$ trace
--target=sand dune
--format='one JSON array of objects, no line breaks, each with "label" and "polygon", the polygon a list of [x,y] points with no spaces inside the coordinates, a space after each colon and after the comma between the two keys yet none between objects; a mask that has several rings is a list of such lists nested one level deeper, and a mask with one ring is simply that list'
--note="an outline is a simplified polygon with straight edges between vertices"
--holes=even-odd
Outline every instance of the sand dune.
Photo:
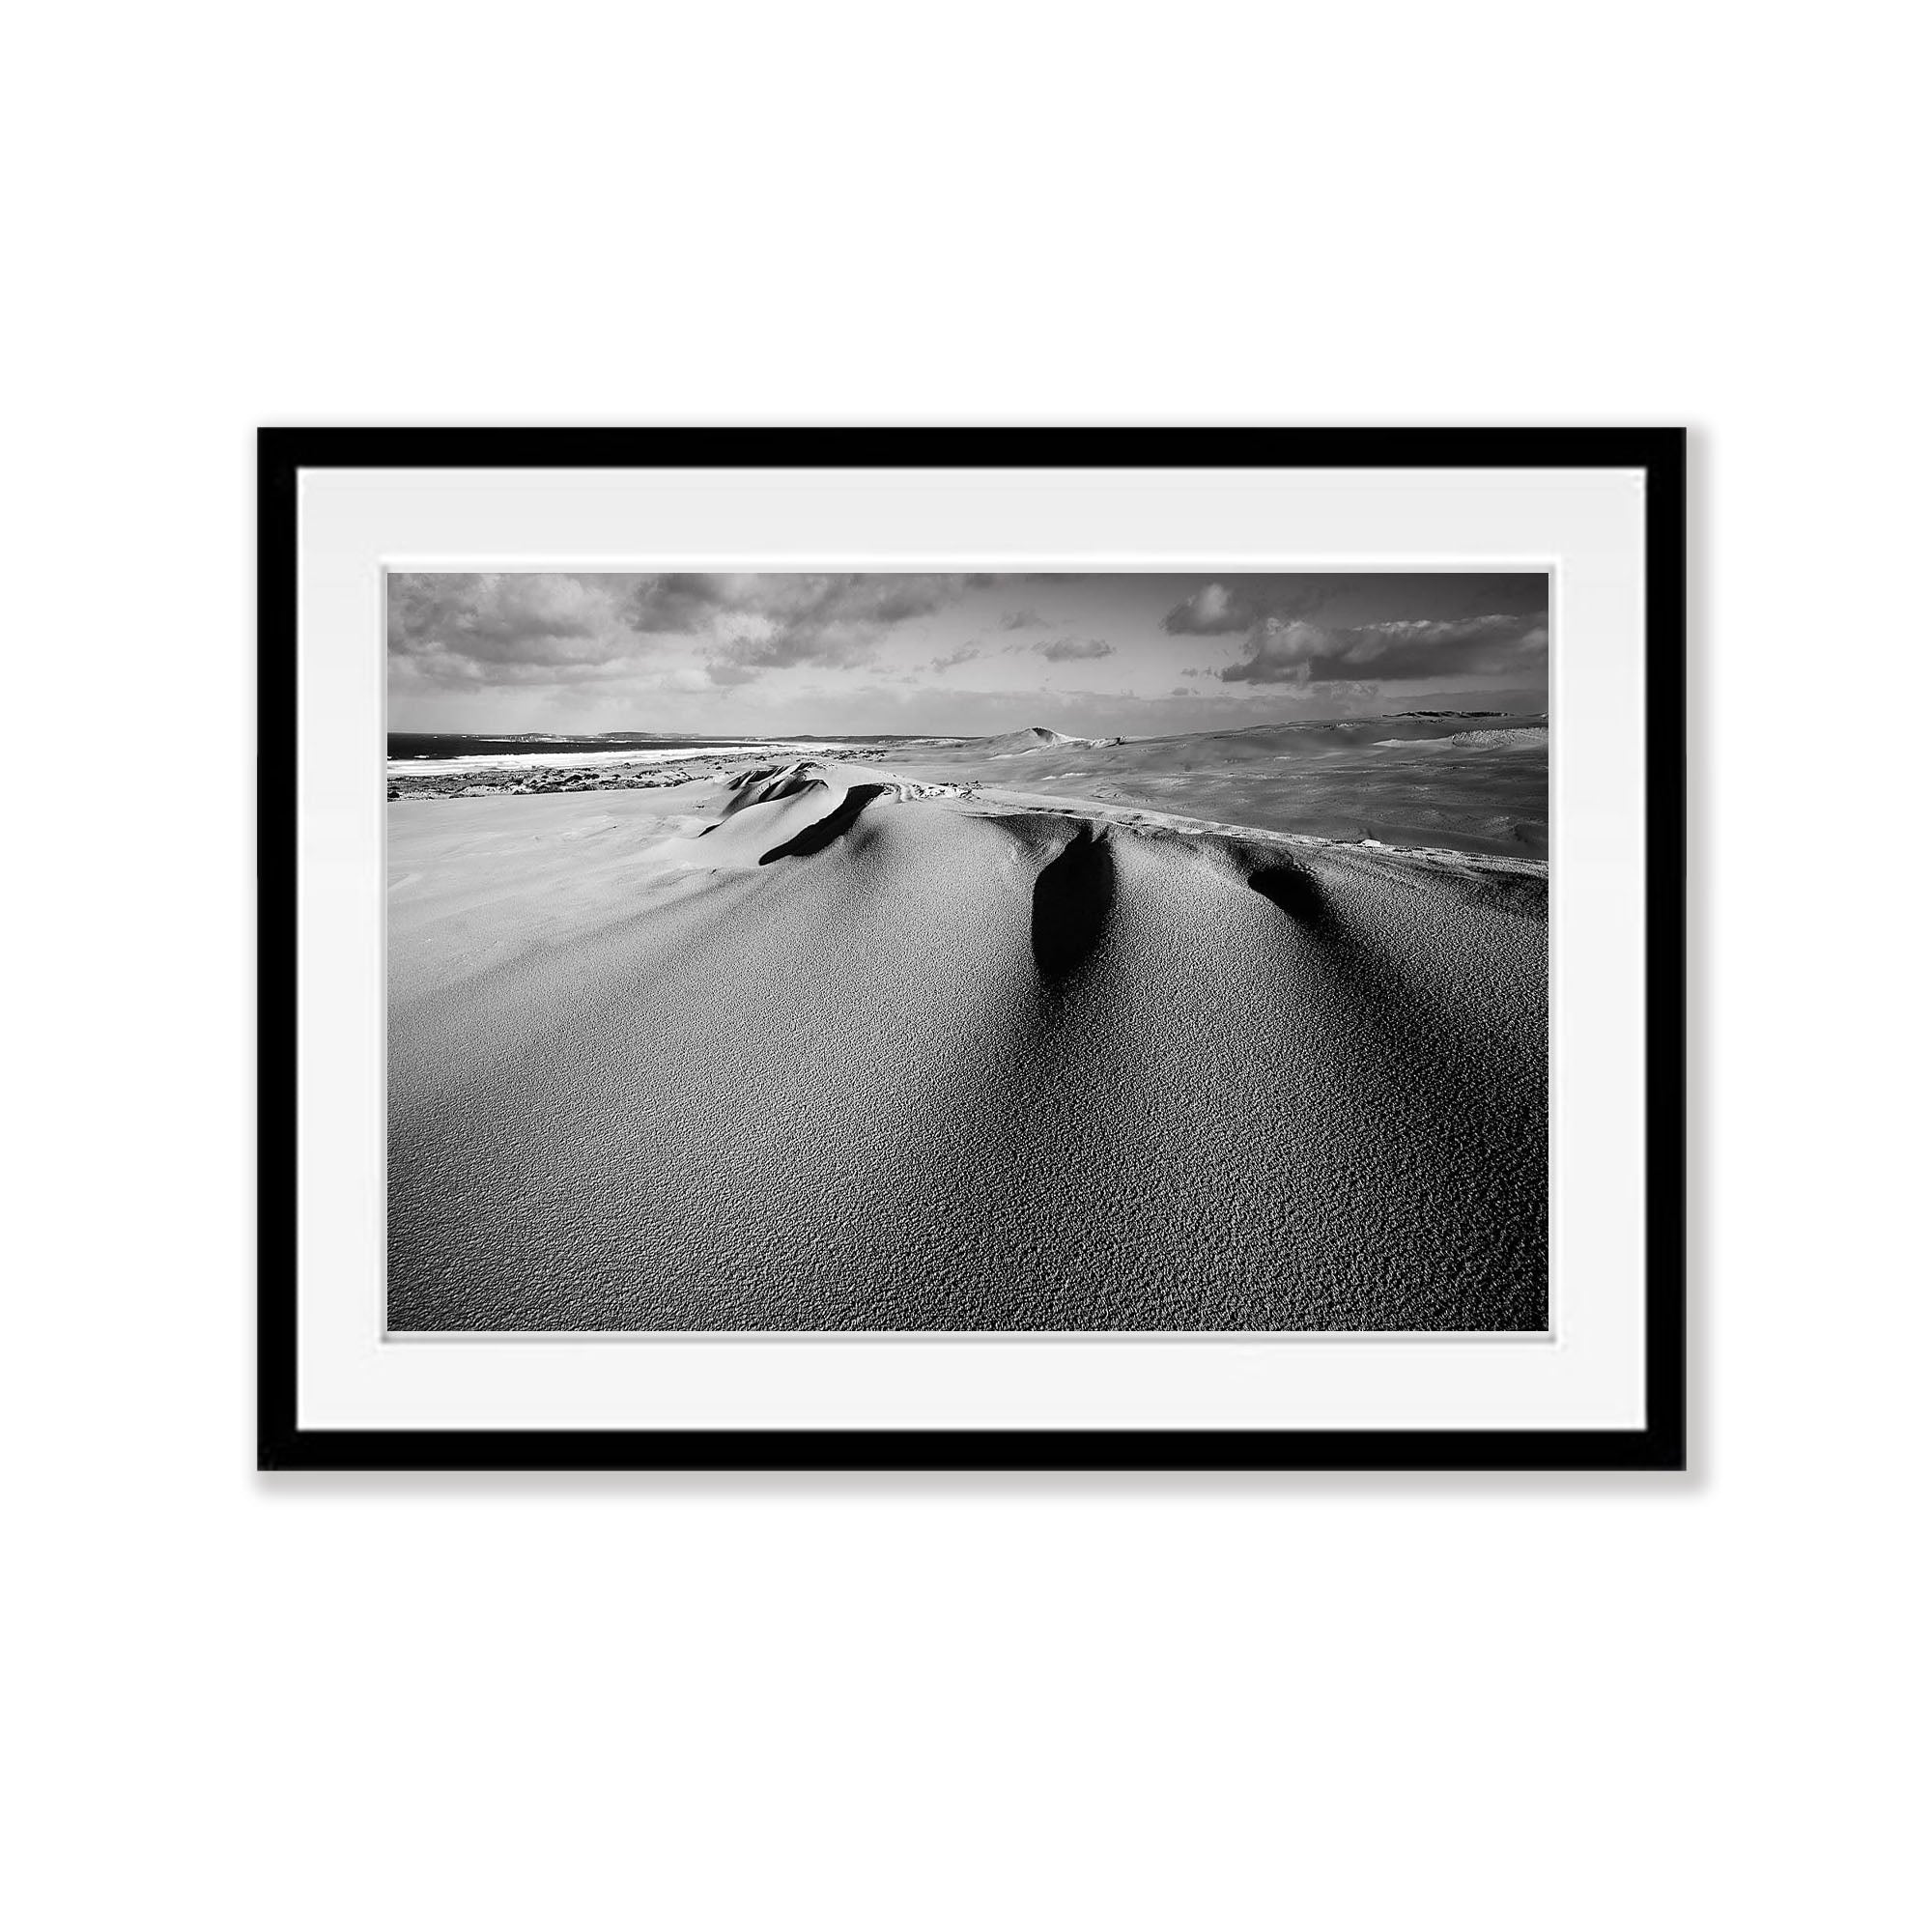
[{"label": "sand dune", "polygon": [[1018,756],[1030,757],[1064,750],[1087,750],[1103,748],[1123,742],[1117,738],[1080,738],[1044,727],[1034,726],[1015,732],[983,738],[960,741],[962,748],[980,757],[1009,758]]},{"label": "sand dune", "polygon": [[873,767],[794,761],[640,791],[390,804],[390,1317],[392,1328],[1539,1328],[1545,1321],[1545,868],[1533,863],[1329,845],[1106,802],[1063,803]]},{"label": "sand dune", "polygon": [[895,768],[932,779],[1025,785],[1031,792],[1126,803],[1279,831],[1541,859],[1548,855],[1548,720],[1450,712],[1272,724],[1149,739],[1043,742],[1022,750],[1007,739],[967,741],[955,747],[905,746],[889,753]]}]

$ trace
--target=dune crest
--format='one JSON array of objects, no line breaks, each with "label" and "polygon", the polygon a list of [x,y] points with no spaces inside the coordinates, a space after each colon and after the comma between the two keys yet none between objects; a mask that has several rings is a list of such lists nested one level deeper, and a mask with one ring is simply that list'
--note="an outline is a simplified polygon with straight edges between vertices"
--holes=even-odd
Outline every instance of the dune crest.
[{"label": "dune crest", "polygon": [[981,756],[997,758],[1011,757],[1065,748],[1085,750],[1100,749],[1122,743],[1120,738],[1081,738],[1039,726],[1033,726],[1011,733],[977,740],[961,741],[967,748]]}]

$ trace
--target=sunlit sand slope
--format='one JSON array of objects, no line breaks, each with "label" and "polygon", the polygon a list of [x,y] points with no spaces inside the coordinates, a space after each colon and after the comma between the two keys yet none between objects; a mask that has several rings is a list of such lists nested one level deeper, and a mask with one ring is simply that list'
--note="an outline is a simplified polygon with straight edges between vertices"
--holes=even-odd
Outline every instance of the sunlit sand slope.
[{"label": "sunlit sand slope", "polygon": [[1545,1323],[1545,877],[1530,863],[1371,851],[1201,829],[1143,812],[1046,809],[990,792],[961,799],[854,768],[805,766],[651,792],[399,802],[390,810],[390,1322],[395,1329],[676,1328],[1537,1328]]}]

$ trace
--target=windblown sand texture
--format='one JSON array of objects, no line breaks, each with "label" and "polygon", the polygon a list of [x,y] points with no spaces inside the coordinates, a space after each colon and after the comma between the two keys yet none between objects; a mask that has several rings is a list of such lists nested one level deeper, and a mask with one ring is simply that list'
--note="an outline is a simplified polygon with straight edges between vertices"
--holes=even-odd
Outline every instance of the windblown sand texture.
[{"label": "windblown sand texture", "polygon": [[1546,1323],[1546,872],[1536,861],[1343,845],[1109,804],[911,779],[898,770],[805,760],[753,763],[645,790],[395,800],[389,810],[389,1319],[392,1329],[1533,1329]]}]

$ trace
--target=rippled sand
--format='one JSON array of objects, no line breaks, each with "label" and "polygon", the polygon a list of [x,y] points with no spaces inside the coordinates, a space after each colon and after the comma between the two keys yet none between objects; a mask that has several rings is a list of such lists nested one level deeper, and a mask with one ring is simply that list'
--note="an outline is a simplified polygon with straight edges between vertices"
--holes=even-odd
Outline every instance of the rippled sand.
[{"label": "rippled sand", "polygon": [[797,764],[643,791],[390,803],[390,1321],[393,1329],[1535,1329],[1546,1321],[1545,867],[1525,861],[1327,844],[1113,806],[916,782],[862,766]]}]

